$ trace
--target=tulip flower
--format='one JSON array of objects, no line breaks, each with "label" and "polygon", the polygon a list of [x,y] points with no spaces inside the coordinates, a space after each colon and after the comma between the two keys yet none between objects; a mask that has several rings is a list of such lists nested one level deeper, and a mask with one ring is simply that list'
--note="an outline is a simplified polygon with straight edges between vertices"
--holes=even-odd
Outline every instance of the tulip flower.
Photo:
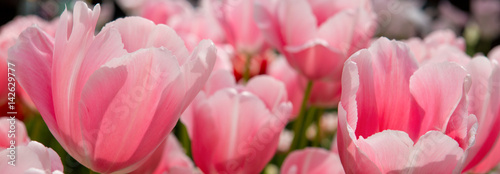
[{"label": "tulip flower", "polygon": [[264,50],[265,44],[264,37],[258,28],[256,23],[253,17],[255,12],[254,11],[254,0],[224,0],[220,1],[208,0],[204,0],[209,2],[209,7],[214,15],[218,20],[220,25],[223,29],[228,42],[235,47],[236,52],[241,53],[252,55],[257,54]]},{"label": "tulip flower", "polygon": [[[26,128],[24,124],[24,123],[17,119],[13,118],[6,117],[2,117],[1,119],[0,117],[0,136],[0,149],[2,149],[9,148],[12,144],[16,145],[26,145],[30,142],[30,138],[28,136]],[[14,143],[11,143],[11,141],[14,141]]]},{"label": "tulip flower", "polygon": [[0,168],[2,169],[2,173],[23,173],[42,174],[46,174],[50,173],[55,174],[62,174],[63,169],[63,165],[59,156],[53,149],[47,148],[41,144],[35,141],[32,141],[27,144],[16,146],[15,151],[15,160],[11,165],[11,159],[9,155],[11,155],[11,149],[4,149],[0,151],[0,159],[3,163],[0,163]]},{"label": "tulip flower", "polygon": [[[453,31],[449,30],[438,30],[431,33],[423,39],[417,38],[411,38],[404,42],[408,45],[408,46],[415,57],[419,63],[425,63],[431,60],[435,61],[436,58],[445,57],[459,57],[455,60],[460,61],[460,64],[464,64],[469,61],[459,59],[469,59],[465,53],[465,40],[461,37],[457,37]],[[455,56],[450,56],[449,54],[453,54]]]},{"label": "tulip flower", "polygon": [[[46,21],[36,16],[18,16],[11,21],[0,28],[0,74],[5,74],[0,80],[0,85],[5,87],[0,89],[0,102],[1,108],[8,108],[7,104],[8,94],[10,92],[7,87],[8,83],[8,64],[7,66],[8,49],[15,44],[17,39],[23,30],[31,26],[36,25],[53,37],[58,19],[51,21],[53,22]],[[22,102],[27,105],[31,109],[36,109],[33,103],[29,97],[23,89],[17,86],[15,91],[16,97],[22,99]],[[22,112],[20,111],[16,118],[22,119],[24,118]],[[16,68],[13,69],[16,70]]]},{"label": "tulip flower", "polygon": [[271,1],[265,0],[256,1],[255,12],[255,19],[264,36],[270,44],[278,49],[287,59],[291,66],[297,70],[309,80],[315,80],[324,78],[330,76],[336,80],[340,80],[343,63],[350,55],[358,50],[368,46],[375,31],[375,15],[371,9],[371,1],[365,0],[350,1],[336,0],[311,1],[303,0],[291,1],[287,0]]},{"label": "tulip flower", "polygon": [[191,12],[193,10],[191,5],[188,1],[182,0],[163,0],[161,1],[148,1],[144,2],[144,4],[141,10],[141,16],[152,21],[156,24],[165,24],[169,22],[174,16],[178,15],[182,15],[182,14]]},{"label": "tulip flower", "polygon": [[190,55],[182,40],[172,29],[164,25],[156,25],[151,21],[138,17],[129,17],[108,23],[97,35],[93,34],[100,10],[98,5],[91,11],[82,1],[75,4],[73,15],[66,11],[61,16],[54,39],[37,27],[30,27],[21,34],[17,43],[9,52],[9,61],[19,67],[16,76],[19,83],[31,97],[52,134],[69,154],[84,166],[101,173],[128,172],[134,170],[142,159],[148,157],[167,137],[182,113],[207,80],[215,62],[215,49],[211,41],[202,41]]},{"label": "tulip flower", "polygon": [[195,173],[194,169],[194,165],[190,158],[184,153],[184,150],[181,145],[173,134],[170,134],[168,137],[153,154],[149,159],[136,170],[130,174],[138,173],[136,174],[150,173],[154,174],[169,173]]},{"label": "tulip flower", "polygon": [[217,71],[211,76],[205,87],[204,91],[200,92],[180,119],[186,126],[191,139],[191,148],[195,164],[206,174],[215,173],[259,173],[272,158],[277,148],[280,134],[287,122],[291,109],[291,105],[288,101],[284,85],[277,80],[268,76],[258,76],[253,78],[244,86],[236,85],[234,78],[226,71]]},{"label": "tulip flower", "polygon": [[479,124],[478,131],[476,138],[476,144],[470,151],[476,153],[475,157],[468,160],[469,164],[464,171],[470,169],[469,171],[476,173],[486,173],[496,166],[500,161],[500,147],[499,134],[500,128],[496,125],[500,124],[500,100],[499,82],[500,76],[500,66],[498,63],[500,60],[500,47],[497,47],[492,50],[488,56],[491,60],[485,58],[480,56],[473,59],[465,66],[470,71],[473,78],[473,84],[468,97],[472,99],[470,104],[473,112],[477,116]]},{"label": "tulip flower", "polygon": [[429,63],[419,68],[418,64],[406,45],[401,42],[380,38],[369,48],[360,51],[351,56],[344,66],[342,80],[342,93],[339,107],[338,151],[346,173],[460,173],[465,166],[464,162],[471,147],[474,143],[477,121],[473,114],[469,114],[467,94],[471,86],[471,78],[466,69],[454,62]]},{"label": "tulip flower", "polygon": [[281,174],[335,174],[343,174],[345,173],[342,166],[339,155],[320,148],[308,148],[292,152],[285,160],[281,168]]}]

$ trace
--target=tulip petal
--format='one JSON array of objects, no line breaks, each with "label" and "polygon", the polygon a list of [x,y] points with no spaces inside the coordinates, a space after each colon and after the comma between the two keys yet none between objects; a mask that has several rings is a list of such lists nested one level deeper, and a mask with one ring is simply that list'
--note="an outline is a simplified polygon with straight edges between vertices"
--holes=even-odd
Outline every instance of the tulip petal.
[{"label": "tulip petal", "polygon": [[186,62],[181,68],[184,80],[184,86],[186,90],[182,106],[182,111],[188,106],[197,94],[203,87],[210,76],[216,61],[216,49],[213,42],[206,40],[202,40],[194,50],[189,58]]},{"label": "tulip petal", "polygon": [[341,71],[342,62],[344,62],[345,55],[335,48],[330,47],[326,41],[317,39],[319,40],[315,40],[309,41],[305,44],[300,46],[286,46],[285,49],[286,53],[286,57],[291,66],[297,69],[304,75],[310,79],[320,79],[337,72]]},{"label": "tulip petal", "polygon": [[287,96],[286,89],[283,83],[275,79],[268,76],[258,76],[249,80],[246,87],[247,90],[256,95],[265,103],[268,109],[272,111],[279,106],[279,104],[288,101]]},{"label": "tulip petal", "polygon": [[281,174],[324,174],[326,173],[331,174],[341,174],[345,173],[342,167],[341,161],[337,155],[326,150],[319,148],[305,148],[307,149],[297,151],[293,151],[285,160],[281,168]]},{"label": "tulip petal", "polygon": [[230,72],[223,70],[219,70],[213,72],[210,77],[207,81],[204,87],[204,92],[206,92],[208,96],[209,95],[213,95],[216,91],[226,88],[228,88],[236,86],[236,83],[234,77]]},{"label": "tulip petal", "polygon": [[296,1],[283,1],[279,3],[278,10],[278,19],[280,23],[281,33],[283,33],[284,39],[289,46],[299,46],[304,44],[311,39],[313,39],[317,29],[317,22],[315,17],[309,4],[306,0],[298,0]]},{"label": "tulip petal", "polygon": [[410,81],[410,90],[415,99],[423,109],[425,111],[425,115],[422,121],[422,127],[420,131],[423,134],[428,131],[433,130],[446,131],[448,135],[457,140],[461,147],[465,148],[466,144],[465,140],[468,132],[466,119],[468,116],[465,96],[470,86],[470,78],[464,68],[455,63],[445,62],[446,63],[432,64],[427,64],[415,72]]},{"label": "tulip petal", "polygon": [[156,25],[151,21],[140,17],[125,17],[127,18],[118,19],[114,21],[107,24],[103,28],[101,32],[104,32],[108,30],[114,29],[118,30],[121,36],[124,47],[129,53],[133,52],[142,48],[155,47],[164,47],[172,52],[173,55],[178,59],[179,65],[183,65],[188,60],[185,58],[189,57],[189,53],[187,49],[184,45],[184,41],[178,36],[174,30],[167,26],[162,24]]},{"label": "tulip petal", "polygon": [[374,162],[382,173],[391,173],[391,171],[396,171],[404,169],[408,161],[410,154],[411,149],[413,146],[413,142],[410,138],[405,132],[399,131],[389,130],[385,130],[385,131],[377,133],[365,139],[361,137],[358,139],[356,143],[360,150],[370,158],[370,160]]},{"label": "tulip petal", "polygon": [[[23,88],[29,95],[36,105],[46,124],[52,131],[57,125],[55,115],[51,80],[52,62],[52,58],[54,43],[53,39],[40,29],[36,27],[27,28],[19,37],[17,44],[12,47],[9,51],[9,57],[8,61],[17,66],[13,67],[16,75],[16,79]],[[58,137],[58,134],[53,136]],[[23,67],[21,68],[15,68],[17,67]]]},{"label": "tulip petal", "polygon": [[429,131],[420,138],[413,148],[410,157],[407,170],[403,171],[398,171],[405,173],[457,173],[455,169],[464,152],[459,146],[457,142],[445,134],[441,132],[435,131]]},{"label": "tulip petal", "polygon": [[[112,60],[104,65],[101,71],[96,72],[85,88],[89,91],[82,93],[90,96],[82,97],[83,105],[81,118],[83,123],[94,123],[99,120],[101,124],[97,133],[87,131],[90,137],[97,136],[96,140],[90,139],[86,148],[93,151],[93,160],[97,162],[93,169],[102,172],[118,170],[114,164],[122,164],[134,162],[136,158],[144,158],[148,153],[142,153],[141,149],[151,149],[160,144],[166,134],[175,125],[151,125],[152,122],[174,123],[179,116],[183,92],[179,66],[174,56],[163,48],[152,48],[148,49],[142,49],[130,54]],[[119,93],[102,94],[107,91],[92,91],[98,88],[111,88]],[[84,129],[92,130],[91,124],[85,125]],[[96,111],[89,110],[91,105],[93,109],[100,108]],[[119,77],[112,81],[108,80],[115,77]],[[117,144],[123,144],[121,147],[116,147]],[[100,94],[103,98],[95,97]],[[97,113],[105,110],[104,114]],[[122,142],[129,142],[125,146]],[[144,117],[135,117],[142,114]],[[117,129],[124,129],[122,132]],[[107,71],[117,71],[105,73]],[[124,73],[126,68],[126,76]],[[163,128],[170,127],[170,129]]]},{"label": "tulip petal", "polygon": [[[496,90],[492,83],[492,72],[498,73],[498,70],[494,71],[492,65],[488,59],[484,57],[476,57],[470,61],[466,68],[468,72],[471,76],[472,82],[471,88],[468,94],[469,104],[469,113],[474,114],[477,118],[479,127],[478,128],[475,140],[475,145],[470,148],[466,162],[467,166],[463,169],[466,171],[481,161],[492,148],[498,136],[500,129],[497,125],[500,124],[500,115],[495,114],[494,110],[499,110],[490,108],[498,108],[498,102],[495,103],[496,97],[491,96],[492,92],[496,91]],[[497,70],[499,65],[493,65]]]}]

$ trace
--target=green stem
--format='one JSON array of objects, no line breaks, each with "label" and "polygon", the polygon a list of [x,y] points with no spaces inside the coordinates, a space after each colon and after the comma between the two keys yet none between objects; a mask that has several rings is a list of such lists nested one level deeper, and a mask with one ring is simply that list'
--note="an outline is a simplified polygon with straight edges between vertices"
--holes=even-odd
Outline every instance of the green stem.
[{"label": "green stem", "polygon": [[316,126],[317,130],[315,140],[313,143],[313,146],[318,147],[322,146],[321,145],[321,133],[322,135],[321,128],[321,119],[324,112],[324,109],[318,109],[316,116],[315,114],[316,120]]},{"label": "green stem", "polygon": [[187,131],[187,129],[185,125],[181,123],[180,126],[180,139],[183,147],[185,151],[187,156],[190,156],[190,141]]},{"label": "green stem", "polygon": [[99,173],[92,171],[90,168],[89,170],[89,174],[97,174]]},{"label": "green stem", "polygon": [[304,93],[304,97],[301,106],[298,117],[294,124],[294,138],[291,145],[289,152],[300,148],[300,142],[304,141],[305,139],[305,129],[306,131],[305,125],[306,119],[305,121],[307,105],[311,92],[313,84],[313,81],[309,80],[307,84],[307,86]]},{"label": "green stem", "polygon": [[245,83],[246,82],[250,79],[250,70],[251,60],[251,56],[249,54],[245,54],[246,58],[245,64],[243,78]]}]

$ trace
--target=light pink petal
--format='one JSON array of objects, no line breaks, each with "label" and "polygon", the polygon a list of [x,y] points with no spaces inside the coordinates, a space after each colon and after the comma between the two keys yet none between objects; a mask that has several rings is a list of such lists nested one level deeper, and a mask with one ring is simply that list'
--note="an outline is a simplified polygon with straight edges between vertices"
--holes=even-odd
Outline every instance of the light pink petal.
[{"label": "light pink petal", "polygon": [[414,37],[416,38],[411,38],[405,41],[404,41],[411,51],[418,62],[421,63],[429,58],[427,57],[428,52],[427,48],[423,41],[419,38],[418,38]]},{"label": "light pink petal", "polygon": [[405,132],[399,131],[390,130],[386,130],[375,134],[365,139],[361,137],[356,143],[360,151],[361,151],[368,156],[368,158],[376,164],[382,173],[390,173],[394,171],[399,171],[404,169],[408,161],[410,154],[411,149],[413,146],[413,142],[410,138]]},{"label": "light pink petal", "polygon": [[420,138],[413,148],[410,157],[407,169],[399,172],[406,173],[461,173],[453,170],[459,165],[460,161],[459,161],[464,153],[464,149],[460,148],[457,142],[451,138],[440,132],[436,131],[429,131]]},{"label": "light pink petal", "polygon": [[[15,69],[16,77],[19,83],[32,99],[47,125],[51,130],[55,130],[56,124],[52,91],[51,77],[52,65],[52,58],[54,43],[53,39],[40,29],[35,27],[31,27],[27,29],[19,36],[18,43],[11,48],[9,52],[9,57],[8,61],[16,65]],[[24,67],[22,68],[16,68],[18,67]]]},{"label": "light pink petal", "polygon": [[281,168],[281,174],[324,174],[326,173],[331,174],[341,174],[345,173],[342,166],[340,159],[337,154],[332,153],[326,150],[318,148],[306,148],[306,149],[295,151],[288,155],[283,164]]},{"label": "light pink petal", "polygon": [[300,107],[303,97],[304,90],[301,83],[299,78],[301,78],[299,74],[287,63],[286,59],[283,57],[273,61],[268,68],[267,73],[268,74],[281,81],[285,84],[288,98],[293,105],[292,115],[291,119],[297,116],[300,109]]},{"label": "light pink petal", "polygon": [[471,88],[468,94],[469,104],[469,112],[477,117],[479,127],[478,128],[475,140],[475,145],[470,148],[467,159],[467,165],[464,169],[465,172],[480,162],[492,148],[498,136],[500,129],[497,125],[500,124],[500,118],[498,112],[499,99],[493,95],[498,94],[498,89],[494,85],[494,81],[493,77],[499,75],[492,74],[493,72],[498,73],[498,64],[494,64],[484,57],[476,57],[470,61],[466,68],[471,75],[472,83]]},{"label": "light pink petal", "polygon": [[281,31],[287,46],[299,46],[304,44],[315,37],[315,35],[317,28],[317,21],[308,2],[305,0],[299,0],[295,1],[281,1],[278,7],[278,13],[277,13]]},{"label": "light pink petal", "polygon": [[5,117],[1,117],[0,120],[0,135],[4,135],[0,137],[0,149],[10,148],[11,144],[11,140],[13,140],[17,146],[27,145],[30,141],[30,139],[28,136],[26,128],[23,122],[14,118]]},{"label": "light pink petal", "polygon": [[[465,96],[470,86],[470,78],[464,68],[455,63],[445,62],[444,63],[434,64],[427,64],[415,72],[410,81],[410,90],[416,100],[425,112],[425,115],[422,121],[420,133],[422,135],[431,130],[446,131],[448,135],[457,140],[465,140],[468,132],[467,127],[467,118],[468,116]],[[465,142],[459,142],[460,146],[465,148],[466,144]]]},{"label": "light pink petal", "polygon": [[[497,61],[494,65],[494,67],[491,76],[489,80],[489,86],[487,87],[491,89],[489,96],[490,96],[489,104],[485,111],[483,111],[487,113],[486,117],[499,117],[500,113],[500,90],[498,86],[500,83],[500,68]],[[500,141],[497,140],[492,148],[479,164],[476,165],[472,171],[478,173],[485,173],[495,167],[500,161]],[[498,129],[498,126],[493,126],[492,131]],[[492,125],[498,125],[498,123],[493,122]],[[479,125],[478,129],[482,129],[481,126],[483,125]],[[485,135],[478,135],[477,134],[478,138]],[[478,120],[480,119],[478,115]],[[478,131],[478,133],[483,134]],[[473,92],[475,91],[470,91]]]},{"label": "light pink petal", "polygon": [[[90,10],[84,2],[76,2],[72,16],[68,11],[64,11],[58,24],[55,37],[51,76],[50,80],[56,118],[57,126],[59,133],[56,133],[56,138],[61,134],[68,134],[75,131],[75,139],[80,139],[79,126],[79,120],[73,116],[78,114],[78,103],[80,96],[80,90],[85,81],[85,77],[79,75],[81,65],[85,58],[86,54],[94,39],[94,33],[96,24],[100,11],[100,5],[94,6],[94,10]],[[73,142],[71,140],[58,138],[59,142],[64,146]],[[54,127],[50,130],[56,130]]]},{"label": "light pink petal", "polygon": [[155,47],[164,47],[172,52],[173,55],[175,55],[180,65],[182,65],[188,61],[189,53],[187,49],[184,45],[184,41],[178,36],[174,30],[167,26],[162,24],[156,25],[151,21],[140,17],[125,17],[127,18],[118,19],[114,21],[109,23],[103,28],[101,32],[114,29],[118,30],[122,39],[122,43],[124,43],[124,48],[130,53],[142,48]]},{"label": "light pink petal", "polygon": [[287,96],[286,89],[283,83],[269,76],[262,75],[253,78],[249,80],[246,86],[246,90],[250,91],[252,93],[260,98],[266,105],[268,109],[272,111],[276,108],[282,103],[288,101]]},{"label": "light pink petal", "polygon": [[[81,118],[83,123],[100,123],[100,125],[84,124],[83,130],[93,138],[83,142],[84,149],[92,153],[92,162],[101,160],[112,162],[111,164],[101,162],[93,164],[92,168],[96,171],[103,172],[120,170],[127,166],[131,169],[136,161],[151,153],[144,149],[155,149],[173,127],[181,112],[182,97],[184,96],[180,70],[175,57],[168,51],[163,48],[152,48],[148,49],[142,49],[123,57],[114,59],[106,64],[101,71],[97,71],[86,86],[87,90],[82,97],[84,103],[80,108],[82,114]],[[110,88],[119,92],[104,94],[108,91],[93,91],[96,85],[103,89]],[[156,122],[171,123],[169,124],[150,124]],[[92,126],[99,126],[97,130],[93,131]],[[114,81],[110,81],[110,77],[118,77]],[[92,95],[102,95],[103,98],[96,97]],[[89,109],[99,109],[94,111]]]},{"label": "light pink petal", "polygon": [[464,52],[455,47],[447,45],[443,45],[435,48],[430,49],[429,54],[429,60],[428,60],[423,63],[430,63],[449,62],[455,62],[463,66],[467,65],[470,61],[470,57]]},{"label": "light pink petal", "polygon": [[2,168],[2,172],[7,173],[21,173],[28,172],[34,170],[38,170],[45,171],[42,173],[51,173],[57,170],[62,170],[62,163],[59,157],[52,149],[48,148],[37,142],[31,141],[29,144],[16,147],[16,151],[15,166],[11,166],[11,165],[7,163],[11,159],[7,156],[11,151],[7,149],[0,151],[0,159],[5,162],[0,164],[0,168]]},{"label": "light pink petal", "polygon": [[251,54],[259,52],[262,47],[264,43],[264,38],[257,26],[257,25],[254,19],[254,0],[240,0],[238,1],[223,1],[219,8],[213,10],[217,10],[221,11],[221,16],[219,19],[221,26],[225,29],[228,42],[235,46],[238,52],[243,52]]},{"label": "light pink petal", "polygon": [[278,4],[282,1],[274,0],[254,0],[254,18],[256,23],[258,27],[261,31],[263,36],[270,45],[277,48],[278,50],[282,51],[285,43],[284,39],[284,35],[281,34],[280,24],[277,16],[277,12]]},{"label": "light pink petal", "polygon": [[497,61],[500,61],[500,46],[497,46],[491,50],[488,55],[488,58],[493,59]]},{"label": "light pink petal", "polygon": [[204,91],[205,91],[207,95],[212,95],[217,91],[226,88],[236,87],[236,83],[234,77],[230,72],[223,70],[219,70],[213,72],[210,77],[207,81],[204,87]]},{"label": "light pink petal", "polygon": [[304,75],[309,79],[320,79],[330,75],[339,73],[341,70],[341,66],[345,59],[345,55],[341,51],[331,47],[323,40],[312,40],[303,45],[294,47],[289,46],[285,47],[286,52],[285,54],[287,59],[291,66],[297,69],[300,73]]},{"label": "light pink petal", "polygon": [[194,50],[188,58],[185,64],[181,66],[181,70],[183,77],[185,90],[186,90],[182,106],[182,110],[184,110],[194,98],[203,87],[210,76],[214,66],[216,59],[216,49],[213,42],[206,40],[202,40]]},{"label": "light pink petal", "polygon": [[463,51],[465,51],[465,41],[462,37],[457,37],[453,31],[451,30],[438,30],[428,35],[424,40],[425,44],[430,48],[434,48],[439,46],[440,45],[448,45],[453,46]]},{"label": "light pink petal", "polygon": [[253,173],[261,171],[265,165],[272,157],[278,144],[279,135],[284,125],[280,123],[280,127],[274,127],[270,122],[274,116],[257,96],[245,91],[240,93],[233,89],[224,89],[217,92],[197,108],[194,113],[195,119],[194,123],[192,143],[193,155],[195,162],[200,169],[206,173],[215,172],[238,172]]}]

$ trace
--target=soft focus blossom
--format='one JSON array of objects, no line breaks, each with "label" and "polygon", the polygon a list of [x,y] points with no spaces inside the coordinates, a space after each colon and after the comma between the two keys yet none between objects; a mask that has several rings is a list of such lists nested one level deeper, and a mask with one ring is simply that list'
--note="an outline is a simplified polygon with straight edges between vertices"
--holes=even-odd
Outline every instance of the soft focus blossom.
[{"label": "soft focus blossom", "polygon": [[170,134],[166,140],[160,145],[144,164],[132,173],[140,174],[149,173],[155,174],[170,173],[170,174],[177,173],[196,173],[193,162],[191,160],[184,152],[184,150],[181,145],[173,134]]},{"label": "soft focus blossom", "polygon": [[186,126],[191,139],[191,145],[194,161],[199,168],[205,173],[257,173],[263,170],[276,151],[279,140],[279,136],[287,121],[291,111],[291,105],[288,101],[284,85],[280,82],[268,76],[258,76],[253,78],[244,86],[236,85],[234,78],[226,71],[217,71],[211,76],[204,89],[191,104],[181,118],[182,121]]},{"label": "soft focus blossom", "polygon": [[150,0],[145,2],[143,9],[141,11],[141,16],[152,21],[156,24],[168,24],[170,20],[176,16],[177,15],[182,15],[188,13],[189,13],[193,10],[191,4],[185,0]]},{"label": "soft focus blossom", "polygon": [[500,60],[500,47],[497,47],[492,50],[488,56],[490,60],[480,56],[473,59],[465,67],[470,71],[473,78],[477,79],[473,84],[469,96],[472,100],[471,105],[473,113],[477,115],[479,124],[476,140],[480,146],[474,145],[475,151],[478,151],[476,156],[473,160],[471,157],[468,168],[472,168],[472,171],[476,173],[485,173],[495,167],[500,161],[500,141],[498,141],[499,136],[500,112],[500,66],[498,63]]},{"label": "soft focus blossom", "polygon": [[26,145],[30,142],[30,138],[28,136],[26,128],[23,122],[14,118],[5,117],[1,117],[0,120],[0,136],[0,149],[10,148],[11,144],[11,140],[13,140],[16,146],[17,145]]},{"label": "soft focus blossom", "polygon": [[265,43],[264,37],[258,28],[256,23],[254,19],[254,5],[255,0],[205,0],[210,3],[210,9],[213,14],[218,20],[220,25],[223,29],[228,42],[235,47],[236,52],[250,55],[257,54],[265,50]]},{"label": "soft focus blossom", "polygon": [[477,127],[477,121],[475,116],[468,113],[467,93],[471,86],[471,78],[467,71],[460,65],[452,62],[430,63],[419,68],[418,64],[404,43],[381,38],[374,43],[370,48],[358,52],[351,57],[345,64],[342,80],[343,89],[339,110],[338,149],[346,173],[460,173],[464,167],[468,152],[473,144]]},{"label": "soft focus blossom", "polygon": [[100,10],[98,5],[91,11],[83,2],[77,2],[72,15],[66,11],[62,14],[54,39],[37,27],[30,27],[22,33],[17,43],[9,52],[9,60],[21,68],[17,70],[17,80],[30,96],[54,136],[70,155],[82,164],[95,171],[104,173],[129,171],[137,167],[137,162],[151,154],[163,141],[175,125],[182,112],[203,86],[213,67],[215,59],[215,48],[210,41],[202,41],[191,55],[175,32],[165,25],[156,25],[151,21],[138,17],[130,17],[109,23],[94,37],[95,26]]},{"label": "soft focus blossom", "polygon": [[292,131],[285,129],[284,128],[280,134],[278,148],[277,148],[279,152],[288,152],[292,143],[294,135],[293,131]]},{"label": "soft focus blossom", "polygon": [[[7,87],[8,81],[8,77],[7,75],[9,66],[7,65],[8,49],[15,44],[17,39],[23,30],[34,25],[38,26],[41,29],[51,36],[55,36],[55,30],[58,19],[51,21],[53,22],[46,21],[36,16],[18,16],[8,23],[4,25],[0,28],[0,73],[6,75],[2,75],[0,79],[0,86],[4,86],[0,90],[0,104],[4,104],[7,103],[8,95],[9,91]],[[26,105],[34,109],[34,105],[30,98],[21,87],[16,87],[16,92],[17,98],[21,98]],[[15,71],[18,67],[13,67]],[[8,106],[2,106],[2,108],[6,108]],[[14,66],[10,66],[11,68]]]},{"label": "soft focus blossom", "polygon": [[488,40],[493,38],[497,38],[500,34],[500,1],[496,0],[472,0],[470,1],[472,16],[475,22],[479,25],[480,33],[481,37]]},{"label": "soft focus blossom", "polygon": [[274,1],[258,0],[256,4],[255,18],[267,41],[285,55],[290,65],[296,69],[308,79],[321,79],[330,76],[336,80],[340,79],[342,70],[343,62],[353,53],[360,49],[368,46],[375,31],[375,15],[371,9],[371,1],[365,0],[348,1],[338,0],[314,0],[310,1],[302,0],[293,1],[285,0]]},{"label": "soft focus blossom", "polygon": [[[281,81],[285,84],[289,98],[293,105],[292,119],[298,115],[303,98],[305,89],[307,84],[307,79],[299,74],[288,64],[284,58],[278,57],[269,67],[267,73],[277,79]],[[340,82],[332,81],[328,79],[323,79],[314,81],[313,87],[310,95],[309,102],[312,105],[316,106],[329,108],[336,107],[340,98],[341,91],[340,87]]]},{"label": "soft focus blossom", "polygon": [[[468,59],[465,53],[465,40],[461,37],[457,37],[453,31],[449,30],[438,30],[431,33],[423,39],[418,38],[414,37],[407,40],[405,42],[408,46],[416,59],[420,63],[425,63],[430,60],[435,61],[438,59],[442,60],[446,59],[443,57],[455,57],[455,60],[464,63],[468,60],[458,60],[461,59]],[[451,53],[454,56],[450,56]]]},{"label": "soft focus blossom", "polygon": [[0,168],[2,169],[2,173],[19,173],[42,174],[62,174],[63,166],[60,158],[54,150],[47,148],[41,144],[35,141],[32,141],[27,144],[16,146],[15,160],[15,166],[8,164],[10,151],[10,149],[4,149],[0,151],[0,160],[2,160],[2,163],[0,163]]},{"label": "soft focus blossom", "polygon": [[283,163],[281,170],[281,174],[341,174],[345,174],[338,154],[330,152],[326,150],[319,148],[306,148],[306,149],[295,151],[288,156]]}]

